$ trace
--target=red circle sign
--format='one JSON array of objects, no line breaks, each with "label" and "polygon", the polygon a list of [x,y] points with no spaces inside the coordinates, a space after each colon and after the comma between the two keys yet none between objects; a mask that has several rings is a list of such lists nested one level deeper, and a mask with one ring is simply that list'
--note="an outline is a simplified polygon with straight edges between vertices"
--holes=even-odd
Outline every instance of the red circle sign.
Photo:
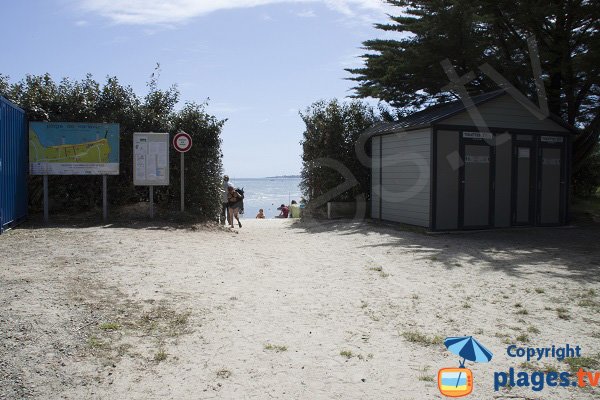
[{"label": "red circle sign", "polygon": [[192,139],[190,135],[184,132],[179,132],[174,136],[173,141],[173,145],[175,149],[179,152],[186,152],[190,150],[192,146]]}]

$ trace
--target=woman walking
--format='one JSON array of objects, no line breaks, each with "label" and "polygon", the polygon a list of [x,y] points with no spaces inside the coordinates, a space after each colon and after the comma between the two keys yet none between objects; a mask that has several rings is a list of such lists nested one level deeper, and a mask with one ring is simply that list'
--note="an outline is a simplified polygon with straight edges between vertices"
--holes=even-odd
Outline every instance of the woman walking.
[{"label": "woman walking", "polygon": [[243,227],[239,219],[239,210],[242,205],[242,200],[243,198],[241,194],[237,192],[233,186],[228,186],[228,193],[227,197],[228,201],[229,219],[230,227],[234,229],[234,218],[236,219],[240,228]]}]

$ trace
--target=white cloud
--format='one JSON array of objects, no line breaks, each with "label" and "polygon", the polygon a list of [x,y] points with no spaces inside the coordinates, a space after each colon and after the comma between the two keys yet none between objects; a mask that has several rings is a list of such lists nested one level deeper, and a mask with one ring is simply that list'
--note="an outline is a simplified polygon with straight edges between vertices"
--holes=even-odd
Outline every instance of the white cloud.
[{"label": "white cloud", "polygon": [[272,4],[295,3],[323,3],[328,7],[346,16],[364,18],[365,12],[377,14],[381,18],[390,7],[382,0],[217,0],[172,0],[167,2],[163,0],[77,0],[83,9],[87,11],[97,13],[119,24],[152,25],[164,25],[182,23],[197,17],[221,10],[240,8],[248,8]]},{"label": "white cloud", "polygon": [[304,10],[306,11],[299,12],[296,14],[298,17],[307,18],[311,18],[316,17],[316,12],[315,14],[314,10]]}]

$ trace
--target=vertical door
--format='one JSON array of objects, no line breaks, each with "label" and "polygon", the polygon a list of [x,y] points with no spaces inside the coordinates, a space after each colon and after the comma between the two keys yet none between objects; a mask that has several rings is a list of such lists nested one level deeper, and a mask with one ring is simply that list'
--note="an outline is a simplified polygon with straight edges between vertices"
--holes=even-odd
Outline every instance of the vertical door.
[{"label": "vertical door", "polygon": [[466,229],[473,228],[486,228],[492,225],[491,217],[493,209],[493,181],[492,177],[493,167],[492,147],[483,141],[463,140],[462,148],[464,164],[461,175],[461,227]]},{"label": "vertical door", "polygon": [[537,216],[538,224],[543,225],[557,225],[564,222],[563,204],[565,193],[565,171],[563,137],[542,136],[540,139],[539,149],[538,172],[538,211]]},{"label": "vertical door", "polygon": [[514,147],[514,156],[513,167],[514,171],[513,176],[513,225],[532,225],[534,214],[534,171],[534,149],[530,143],[517,142]]}]

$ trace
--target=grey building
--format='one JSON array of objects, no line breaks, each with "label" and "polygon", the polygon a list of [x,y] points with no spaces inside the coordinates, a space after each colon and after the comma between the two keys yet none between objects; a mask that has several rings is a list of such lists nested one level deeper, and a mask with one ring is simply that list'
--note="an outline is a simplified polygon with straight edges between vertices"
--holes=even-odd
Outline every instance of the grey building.
[{"label": "grey building", "polygon": [[471,98],[472,104],[468,107],[460,101],[439,105],[414,114],[396,123],[382,123],[370,129],[372,163],[371,218],[421,226],[434,230],[479,229],[528,225],[533,226],[552,226],[565,224],[567,219],[569,179],[571,156],[571,138],[576,130],[556,117],[542,115],[534,105],[523,99],[517,100],[503,89]]}]

